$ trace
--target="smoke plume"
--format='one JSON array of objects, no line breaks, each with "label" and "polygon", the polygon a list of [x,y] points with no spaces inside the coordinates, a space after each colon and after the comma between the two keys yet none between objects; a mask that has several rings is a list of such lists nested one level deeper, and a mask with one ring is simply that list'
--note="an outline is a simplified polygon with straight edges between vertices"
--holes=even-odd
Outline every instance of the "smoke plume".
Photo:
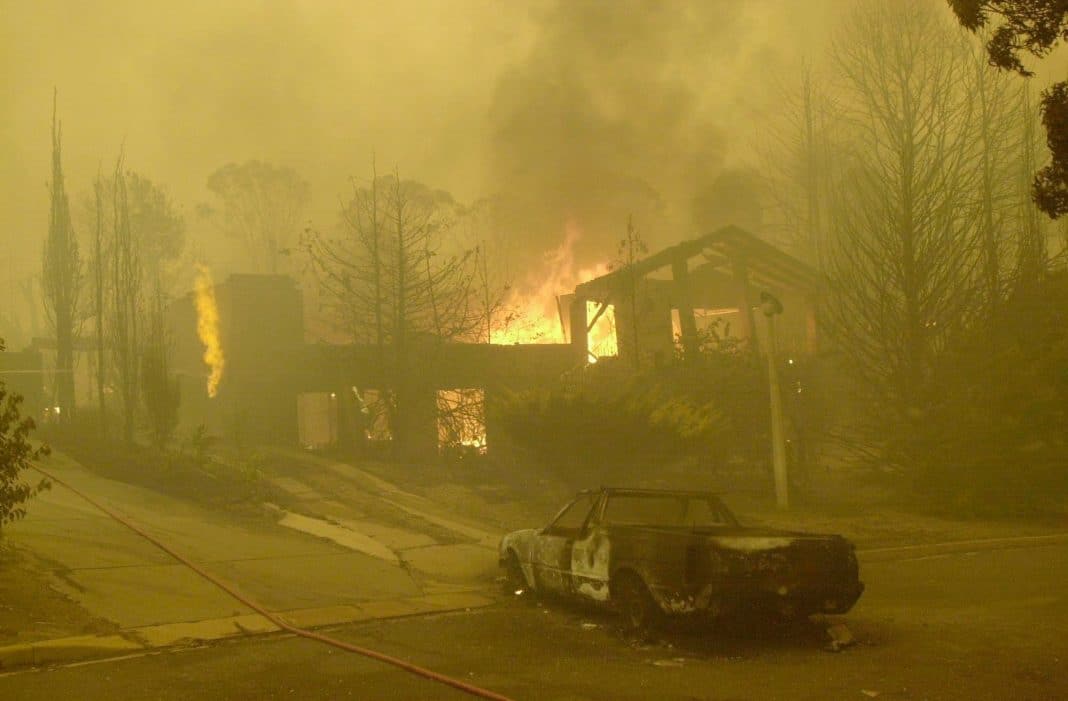
[{"label": "smoke plume", "polygon": [[711,72],[719,56],[731,50],[742,3],[729,0],[688,0],[672,2],[566,0],[557,3],[540,17],[540,31],[527,58],[501,75],[490,114],[493,132],[491,167],[501,192],[503,216],[516,239],[544,242],[562,239],[566,222],[573,221],[585,233],[578,250],[581,258],[614,250],[614,242],[620,240],[630,213],[650,242],[663,243],[678,239],[690,213],[686,209],[700,183],[710,179],[724,163],[724,132],[714,124],[702,87],[717,79]]}]

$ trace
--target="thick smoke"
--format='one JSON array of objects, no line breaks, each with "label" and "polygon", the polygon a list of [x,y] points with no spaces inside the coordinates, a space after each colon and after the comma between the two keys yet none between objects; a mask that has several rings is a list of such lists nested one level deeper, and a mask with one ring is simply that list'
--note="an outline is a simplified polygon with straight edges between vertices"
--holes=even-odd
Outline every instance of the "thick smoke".
[{"label": "thick smoke", "polygon": [[605,255],[624,234],[628,215],[633,216],[647,242],[659,246],[689,234],[691,203],[704,184],[712,181],[724,165],[725,135],[712,116],[715,106],[704,99],[708,86],[717,80],[715,70],[735,48],[742,4],[732,0],[698,0],[675,2],[561,0],[540,17],[540,32],[527,58],[500,77],[491,111],[492,137],[491,167],[501,198],[506,227],[518,241],[547,242],[562,239],[568,221],[584,232],[578,253],[584,259]]}]

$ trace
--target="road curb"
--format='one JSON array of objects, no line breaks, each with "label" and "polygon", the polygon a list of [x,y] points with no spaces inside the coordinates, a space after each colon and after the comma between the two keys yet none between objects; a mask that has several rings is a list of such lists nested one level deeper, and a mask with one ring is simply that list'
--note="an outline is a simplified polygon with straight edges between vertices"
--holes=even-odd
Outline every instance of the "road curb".
[{"label": "road curb", "polygon": [[1068,544],[1068,533],[1042,535],[1005,537],[945,542],[941,543],[859,549],[855,552],[862,563],[888,562],[958,553],[1046,546],[1051,545]]},{"label": "road curb", "polygon": [[[132,653],[194,645],[231,638],[260,636],[280,632],[281,628],[259,614],[245,615],[191,622],[162,624],[128,629],[119,634],[95,636],[79,636],[24,643],[0,647],[0,673],[53,664],[61,664],[128,655]],[[496,603],[496,599],[484,593],[471,591],[459,591],[396,599],[363,602],[359,604],[276,612],[278,616],[296,627],[317,628],[353,623],[482,608]]]},{"label": "road curb", "polygon": [[144,646],[121,635],[114,634],[98,636],[79,636],[26,643],[0,647],[0,670],[5,671],[16,668],[78,661],[100,657],[115,656],[143,650]]}]

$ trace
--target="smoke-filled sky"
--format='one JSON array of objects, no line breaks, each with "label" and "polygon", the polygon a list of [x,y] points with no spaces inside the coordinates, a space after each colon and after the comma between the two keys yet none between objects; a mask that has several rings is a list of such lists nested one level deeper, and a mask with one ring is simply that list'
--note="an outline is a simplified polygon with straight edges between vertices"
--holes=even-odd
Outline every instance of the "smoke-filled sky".
[{"label": "smoke-filled sky", "polygon": [[[278,0],[211,2],[1,0],[4,89],[2,120],[0,281],[37,273],[48,210],[49,125],[53,87],[58,89],[68,191],[76,198],[87,191],[98,167],[109,170],[124,143],[129,167],[165,185],[189,217],[191,238],[219,235],[194,221],[195,206],[209,199],[204,183],[211,171],[228,162],[260,159],[294,167],[310,182],[313,200],[306,217],[319,228],[334,226],[337,201],[351,176],[367,176],[373,152],[382,167],[448,190],[464,202],[502,190],[511,206],[510,231],[537,249],[559,243],[567,217],[583,218],[591,250],[619,239],[628,213],[684,230],[691,198],[726,167],[746,161],[773,106],[771,84],[789,79],[802,59],[820,54],[851,0],[669,0],[665,1],[499,0]],[[690,235],[692,231],[646,232],[658,244]]]}]

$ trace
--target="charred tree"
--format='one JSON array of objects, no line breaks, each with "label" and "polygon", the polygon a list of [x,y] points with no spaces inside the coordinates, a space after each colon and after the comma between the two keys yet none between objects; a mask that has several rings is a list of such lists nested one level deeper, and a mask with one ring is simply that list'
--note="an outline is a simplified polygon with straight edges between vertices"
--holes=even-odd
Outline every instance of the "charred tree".
[{"label": "charred tree", "polygon": [[1014,191],[1015,167],[1022,137],[1018,110],[1014,108],[1008,77],[989,66],[982,55],[973,51],[971,59],[971,79],[967,87],[975,127],[974,148],[977,156],[976,213],[984,295],[989,314],[993,313],[1004,297],[1011,241],[1017,204]]},{"label": "charred tree", "polygon": [[[147,177],[125,167],[125,156],[121,152],[112,175],[96,178],[92,206],[98,234],[93,246],[100,261],[94,272],[94,284],[97,288],[103,331],[98,349],[98,388],[103,403],[103,384],[111,371],[122,405],[124,438],[131,442],[143,402],[144,355],[152,350],[155,316],[166,308],[174,283],[174,264],[180,260],[185,246],[185,220],[165,188]],[[103,206],[108,199],[111,207]]]},{"label": "charred tree", "polygon": [[624,337],[620,339],[620,352],[626,347],[626,352],[630,357],[632,367],[636,370],[642,366],[641,322],[647,291],[644,276],[637,272],[633,266],[649,251],[634,225],[632,217],[628,217],[625,237],[619,243],[617,249],[617,259],[611,267],[621,272],[618,283],[618,290],[624,307],[617,316],[617,320],[626,319],[620,330]]},{"label": "charred tree", "polygon": [[1015,273],[1017,286],[1030,286],[1042,278],[1048,266],[1047,239],[1045,216],[1031,197],[1031,186],[1037,162],[1036,153],[1039,145],[1037,124],[1038,118],[1028,83],[1021,86],[1019,106],[1020,131],[1017,184],[1018,220],[1017,224],[1018,236],[1016,248]]},{"label": "charred tree", "polygon": [[780,121],[770,129],[770,145],[762,155],[764,164],[764,181],[778,226],[784,229],[784,241],[799,257],[822,270],[834,206],[835,183],[841,179],[840,165],[845,161],[848,133],[836,111],[836,103],[824,86],[827,80],[808,63],[802,66],[799,84],[795,87],[781,87],[779,93]]},{"label": "charred tree", "polygon": [[113,205],[111,253],[111,281],[112,301],[109,339],[123,408],[123,439],[133,443],[139,392],[138,387],[140,344],[140,318],[143,312],[141,291],[143,278],[141,258],[131,228],[126,176],[123,170],[123,154],[119,155],[114,172],[112,193]]},{"label": "charred tree", "polygon": [[59,419],[66,423],[75,410],[74,359],[73,348],[77,330],[80,291],[82,280],[82,267],[77,240],[72,226],[68,199],[65,188],[62,164],[61,126],[56,121],[56,99],[54,94],[52,125],[52,177],[50,185],[51,206],[48,235],[44,247],[42,267],[42,284],[46,311],[54,331],[56,344],[55,381],[56,402],[61,409]]},{"label": "charred tree", "polygon": [[475,338],[485,324],[477,292],[477,257],[450,238],[457,208],[450,195],[394,175],[374,178],[367,185],[354,187],[352,198],[342,206],[343,234],[333,237],[309,231],[302,244],[332,317],[355,343],[373,344],[377,350],[382,391],[398,458],[424,452],[426,447],[416,444],[427,434],[426,415],[434,410],[433,388],[419,369],[447,342]]},{"label": "charred tree", "polygon": [[870,2],[858,8],[835,48],[835,62],[844,80],[843,97],[854,139],[847,173],[838,192],[833,246],[828,257],[829,292],[822,310],[826,328],[848,356],[869,394],[868,404],[884,425],[870,436],[887,436],[890,418],[906,433],[908,423],[923,415],[925,385],[935,356],[945,340],[977,317],[977,279],[981,263],[973,212],[979,169],[971,120],[973,106],[968,95],[958,88],[958,77],[967,70],[967,50],[922,2],[888,4]]},{"label": "charred tree", "polygon": [[141,374],[140,383],[142,398],[153,443],[158,449],[163,449],[170,440],[178,423],[178,412],[180,401],[179,383],[169,370],[169,359],[170,347],[165,320],[166,307],[164,294],[160,285],[156,283],[141,362]]},{"label": "charred tree", "polygon": [[96,385],[100,428],[103,435],[107,435],[107,411],[105,390],[107,367],[105,349],[105,319],[107,312],[105,305],[105,285],[106,275],[104,255],[105,248],[104,219],[104,186],[99,172],[94,184],[94,217],[93,262],[92,268],[96,340]]}]

